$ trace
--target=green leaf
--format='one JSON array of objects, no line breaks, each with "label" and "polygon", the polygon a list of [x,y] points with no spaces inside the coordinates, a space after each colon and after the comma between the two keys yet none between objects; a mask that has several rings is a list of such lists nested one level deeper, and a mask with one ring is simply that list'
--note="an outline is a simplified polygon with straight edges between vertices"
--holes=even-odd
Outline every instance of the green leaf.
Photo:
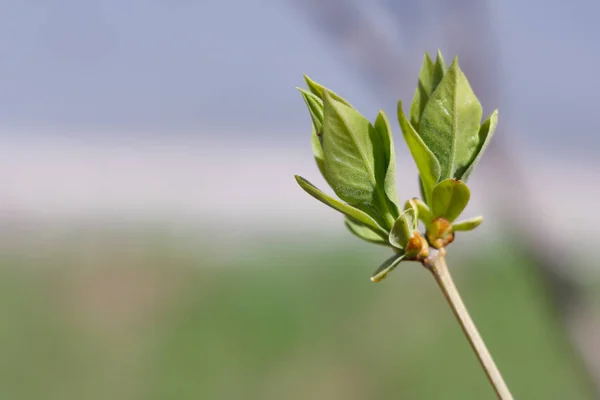
[{"label": "green leaf", "polygon": [[395,222],[389,234],[389,243],[395,247],[400,249],[404,248],[412,236],[414,231],[417,229],[417,221],[415,209],[409,208],[400,215]]},{"label": "green leaf", "polygon": [[434,65],[428,53],[426,51],[420,73],[418,82],[410,108],[410,120],[413,126],[417,127],[422,114],[429,98],[434,89],[433,85]]},{"label": "green leaf", "polygon": [[423,182],[419,174],[418,176],[419,192],[422,199],[424,199],[427,203],[427,197],[423,186]]},{"label": "green leaf", "polygon": [[412,198],[414,199],[409,200],[412,204],[417,210],[417,216],[419,220],[423,221],[424,224],[427,225],[430,223],[433,218],[433,214],[429,207],[424,202],[417,198]]},{"label": "green leaf", "polygon": [[301,88],[297,88],[301,93],[309,111],[312,121],[317,133],[319,136],[322,134],[323,126],[323,103],[321,99],[312,93],[305,90]]},{"label": "green leaf", "polygon": [[355,235],[360,238],[369,242],[385,245],[389,245],[388,241],[384,239],[376,232],[367,226],[354,221],[350,218],[346,216],[345,223],[346,227]]},{"label": "green leaf", "polygon": [[410,123],[416,128],[418,128],[420,119],[427,103],[432,93],[433,93],[443,77],[447,68],[444,60],[440,51],[438,49],[436,61],[434,64],[427,52],[426,52],[420,73],[417,88],[414,94],[410,109]]},{"label": "green leaf", "polygon": [[478,217],[471,218],[466,220],[460,221],[452,225],[453,231],[470,231],[476,228],[483,222],[483,218],[482,216],[478,216]]},{"label": "green leaf", "polygon": [[326,177],[324,159],[323,150],[321,140],[319,136],[317,135],[315,127],[313,125],[311,135],[311,143],[313,154],[319,170],[325,179],[327,179]]},{"label": "green leaf", "polygon": [[322,143],[323,119],[323,104],[322,100],[312,93],[301,88],[297,88],[301,93],[310,113],[313,124],[312,125],[311,140],[312,150],[318,167],[322,175],[325,176],[324,158],[323,154]]},{"label": "green leaf", "polygon": [[384,262],[373,274],[370,279],[375,283],[379,282],[385,278],[392,270],[396,268],[399,263],[404,259],[405,255],[403,254],[395,254]]},{"label": "green leaf", "polygon": [[419,123],[418,132],[426,145],[439,161],[441,169],[441,179],[455,177],[457,171],[462,171],[472,160],[480,144],[479,131],[482,112],[481,106],[459,66],[457,57],[453,62],[437,87],[427,102]]},{"label": "green leaf", "polygon": [[439,183],[434,189],[432,203],[432,210],[435,218],[441,217],[444,218],[450,222],[453,222],[462,212],[468,203],[470,198],[470,191],[467,185],[461,181],[450,178]]},{"label": "green leaf", "polygon": [[387,232],[370,216],[364,212],[340,201],[324,193],[305,179],[295,174],[295,178],[299,185],[309,194],[316,199],[351,218],[355,221],[367,226],[380,235],[383,239],[387,240]]},{"label": "green leaf", "polygon": [[365,206],[372,207],[379,203],[376,198],[377,182],[375,171],[375,161],[373,145],[370,137],[373,129],[369,121],[355,110],[335,100],[325,90],[324,101],[324,116],[323,149],[325,165],[326,179],[339,198],[350,204],[358,207]]},{"label": "green leaf", "polygon": [[478,133],[479,137],[479,148],[477,149],[474,157],[470,164],[469,163],[467,167],[462,176],[457,178],[462,180],[466,182],[472,172],[473,168],[476,166],[489,143],[495,131],[498,121],[498,110],[495,110],[481,126]]},{"label": "green leaf", "polygon": [[384,191],[389,201],[388,205],[392,212],[394,219],[399,215],[398,208],[398,197],[396,189],[396,167],[394,146],[389,122],[384,112],[380,110],[375,120],[374,127],[375,133],[379,134],[379,140],[373,140],[375,155],[376,170],[380,171],[377,177],[378,185],[383,185]]},{"label": "green leaf", "polygon": [[404,138],[416,164],[418,169],[423,187],[424,201],[429,204],[431,200],[431,194],[435,185],[438,181],[440,177],[441,171],[440,165],[434,154],[430,150],[413,127],[406,118],[403,109],[401,100],[399,101],[397,108],[399,122]]},{"label": "green leaf", "polygon": [[324,93],[325,91],[329,92],[330,96],[334,99],[350,107],[352,107],[350,103],[343,98],[332,91],[325,88],[321,85],[317,83],[312,80],[306,75],[303,76],[311,93],[317,96],[319,99],[324,100]]},{"label": "green leaf", "polygon": [[438,49],[436,56],[436,62],[434,66],[434,85],[433,90],[436,90],[435,89],[443,77],[446,72],[447,68],[447,66],[440,50]]}]

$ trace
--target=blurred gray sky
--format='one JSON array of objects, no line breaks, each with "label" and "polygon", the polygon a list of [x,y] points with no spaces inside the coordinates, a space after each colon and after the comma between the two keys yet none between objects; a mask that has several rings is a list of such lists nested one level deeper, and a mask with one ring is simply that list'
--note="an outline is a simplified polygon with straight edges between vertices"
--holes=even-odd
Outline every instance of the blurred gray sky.
[{"label": "blurred gray sky", "polygon": [[[356,70],[313,30],[307,16],[287,1],[206,0],[202,1],[170,0],[87,0],[4,0],[0,6],[0,70],[3,76],[0,92],[0,128],[4,132],[30,130],[76,135],[80,132],[117,133],[195,134],[206,135],[213,133],[241,136],[250,131],[260,135],[292,135],[308,124],[300,98],[293,88],[302,84],[302,73],[306,73],[342,93],[367,115],[374,115],[378,107],[393,110],[395,104],[382,104],[376,93],[368,89]],[[497,0],[490,2],[489,26],[495,33],[498,47],[503,94],[500,106],[504,124],[510,124],[512,134],[533,144],[557,150],[566,145],[576,150],[597,148],[599,127],[596,94],[600,89],[600,76],[595,71],[600,59],[600,48],[596,43],[600,28],[594,21],[600,10],[598,1],[542,1]],[[413,93],[401,93],[397,96],[408,100]],[[436,3],[429,1],[423,10],[430,10]],[[415,12],[413,3],[408,3],[407,12]],[[414,63],[420,64],[421,54]]]}]

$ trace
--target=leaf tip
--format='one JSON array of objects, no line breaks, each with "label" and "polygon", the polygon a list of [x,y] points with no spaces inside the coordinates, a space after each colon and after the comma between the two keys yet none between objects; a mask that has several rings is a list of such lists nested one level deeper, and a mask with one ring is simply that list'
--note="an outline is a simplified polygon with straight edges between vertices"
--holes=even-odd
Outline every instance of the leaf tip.
[{"label": "leaf tip", "polygon": [[322,98],[324,107],[326,106],[334,108],[336,108],[335,106],[334,97],[328,89],[324,88],[323,87]]},{"label": "leaf tip", "polygon": [[398,117],[406,118],[405,117],[405,113],[403,109],[403,104],[402,100],[399,100],[397,104],[397,113]]},{"label": "leaf tip", "polygon": [[429,54],[430,53],[426,51],[424,57],[424,63],[432,63],[432,60]]},{"label": "leaf tip", "polygon": [[389,124],[386,113],[381,109],[379,109],[376,118],[376,122],[379,120],[383,121],[386,125],[390,125]]},{"label": "leaf tip", "polygon": [[448,69],[448,73],[450,71],[453,71],[458,74],[462,73],[462,70],[460,69],[458,55],[454,57],[452,62]]},{"label": "leaf tip", "polygon": [[473,230],[479,226],[481,225],[484,220],[485,219],[481,216],[477,216],[479,217],[476,217],[454,223],[452,226],[454,231],[469,231]]}]

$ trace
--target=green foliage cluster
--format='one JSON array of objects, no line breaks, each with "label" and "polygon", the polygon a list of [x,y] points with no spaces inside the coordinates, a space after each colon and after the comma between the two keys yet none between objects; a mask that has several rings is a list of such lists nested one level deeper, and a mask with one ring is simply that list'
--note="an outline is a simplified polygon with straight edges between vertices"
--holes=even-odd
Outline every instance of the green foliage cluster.
[{"label": "green foliage cluster", "polygon": [[[312,149],[318,168],[339,199],[329,196],[300,176],[296,176],[297,182],[308,194],[345,215],[345,224],[352,233],[367,241],[392,247],[395,254],[381,265],[371,277],[376,282],[383,278],[403,260],[423,261],[428,255],[430,246],[442,249],[454,240],[454,232],[473,230],[483,221],[482,216],[456,222],[470,200],[470,191],[466,182],[491,139],[497,124],[498,114],[496,109],[482,124],[482,107],[455,58],[448,68],[439,50],[435,62],[426,53],[408,117],[404,112],[402,102],[398,101],[397,114],[402,134],[419,171],[421,198],[411,198],[400,204],[396,188],[395,155],[390,123],[384,112],[380,110],[373,123],[362,115],[344,98],[305,76],[307,89],[299,88],[312,118]],[[425,227],[425,236],[419,232],[419,220]]]}]

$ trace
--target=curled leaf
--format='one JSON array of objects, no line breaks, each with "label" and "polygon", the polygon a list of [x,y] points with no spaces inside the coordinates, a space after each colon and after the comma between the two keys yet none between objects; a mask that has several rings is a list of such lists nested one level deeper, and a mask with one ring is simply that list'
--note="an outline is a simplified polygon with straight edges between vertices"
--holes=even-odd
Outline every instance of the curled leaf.
[{"label": "curled leaf", "polygon": [[456,231],[470,231],[476,228],[483,222],[483,217],[481,216],[477,216],[479,217],[476,217],[460,221],[453,224],[452,225],[453,230]]},{"label": "curled leaf", "polygon": [[351,218],[355,221],[367,226],[380,235],[382,239],[387,240],[388,234],[373,218],[364,212],[356,208],[342,202],[324,193],[305,179],[295,174],[295,178],[301,188],[305,190],[309,194],[316,199]]},{"label": "curled leaf", "polygon": [[378,185],[382,186],[388,201],[388,207],[391,211],[394,219],[399,215],[398,208],[398,197],[396,189],[396,170],[395,153],[390,124],[384,112],[380,110],[375,120],[374,127],[374,132],[378,135],[378,140],[373,140],[373,144],[375,155],[375,165]]},{"label": "curled leaf", "polygon": [[416,164],[419,173],[422,186],[423,195],[425,202],[429,204],[431,200],[431,194],[435,185],[439,180],[441,172],[440,164],[431,150],[427,146],[414,128],[406,118],[403,109],[401,100],[399,101],[397,108],[399,122],[404,138]]},{"label": "curled leaf", "polygon": [[396,220],[391,229],[389,235],[389,243],[399,249],[404,249],[407,244],[417,229],[417,219],[415,213],[415,209],[409,208],[402,213]]},{"label": "curled leaf", "polygon": [[346,227],[355,235],[360,238],[366,241],[378,244],[389,245],[388,241],[382,238],[379,234],[369,227],[363,224],[357,222],[346,216],[345,221]]},{"label": "curled leaf", "polygon": [[432,210],[435,218],[442,217],[452,223],[462,212],[468,203],[470,198],[470,191],[467,185],[461,181],[450,178],[441,182],[433,189]]},{"label": "curled leaf", "polygon": [[391,257],[384,262],[373,274],[370,279],[375,283],[379,282],[385,278],[392,270],[396,268],[399,263],[405,258],[404,254],[400,253],[401,254],[396,254]]},{"label": "curled leaf", "polygon": [[433,214],[429,207],[424,202],[417,198],[414,198],[410,200],[414,206],[417,210],[417,215],[418,219],[422,221],[425,225],[429,224],[433,218]]},{"label": "curled leaf", "polygon": [[342,103],[349,107],[352,107],[350,103],[346,100],[334,92],[327,89],[323,86],[317,83],[311,79],[306,75],[304,75],[304,78],[311,93],[312,93],[322,100],[324,99],[324,93],[325,91],[329,92],[330,96],[337,101]]},{"label": "curled leaf", "polygon": [[498,110],[495,110],[481,126],[478,133],[479,137],[479,148],[477,149],[472,161],[468,165],[462,174],[463,175],[457,178],[466,182],[475,167],[479,161],[483,153],[491,140],[496,128],[498,121]]},{"label": "curled leaf", "polygon": [[314,128],[319,136],[322,134],[323,122],[323,101],[318,97],[312,93],[306,90],[301,88],[297,88],[300,92],[306,104],[313,123]]},{"label": "curled leaf", "polygon": [[325,179],[327,179],[325,171],[324,157],[323,150],[320,138],[317,134],[314,126],[313,125],[311,135],[311,144],[314,157],[319,170]]}]

